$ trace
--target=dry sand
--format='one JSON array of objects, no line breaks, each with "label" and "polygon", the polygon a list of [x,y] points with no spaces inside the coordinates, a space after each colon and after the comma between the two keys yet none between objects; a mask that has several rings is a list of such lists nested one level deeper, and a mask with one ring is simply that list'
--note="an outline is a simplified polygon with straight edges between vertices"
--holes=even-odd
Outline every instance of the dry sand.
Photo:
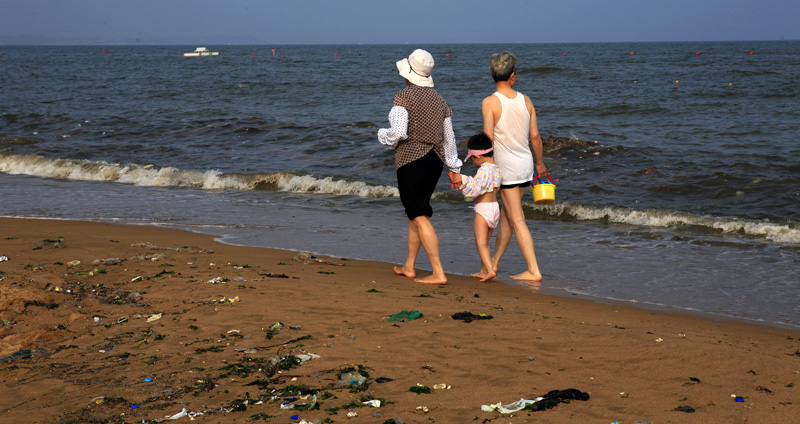
[{"label": "dry sand", "polygon": [[[217,243],[210,236],[165,229],[68,221],[1,218],[0,227],[0,275],[0,379],[0,423],[268,422],[457,423],[800,423],[800,331],[712,320],[539,294],[532,288],[451,275],[447,286],[423,285],[393,274],[391,264],[330,258],[299,262],[298,252],[233,246]],[[521,411],[509,414],[482,411],[481,405],[515,402],[566,388],[586,392],[590,399],[560,403],[545,411]],[[285,399],[298,398],[293,404],[309,403],[314,394],[318,403],[310,410],[280,409]],[[404,310],[422,312],[418,319],[392,322],[389,316]],[[451,318],[455,313],[489,314],[494,318],[467,322]],[[344,373],[357,371],[367,380],[353,387],[354,373],[338,384]],[[186,415],[171,422],[165,419],[186,409]],[[409,390],[422,384],[430,393],[416,393]],[[380,399],[380,408],[361,403]]]}]

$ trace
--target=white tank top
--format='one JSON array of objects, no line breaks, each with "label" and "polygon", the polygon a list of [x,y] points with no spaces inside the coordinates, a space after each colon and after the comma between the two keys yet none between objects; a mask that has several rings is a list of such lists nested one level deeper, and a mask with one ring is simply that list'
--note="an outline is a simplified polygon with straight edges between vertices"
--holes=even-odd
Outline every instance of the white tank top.
[{"label": "white tank top", "polygon": [[502,174],[502,185],[517,184],[532,181],[534,169],[533,164],[533,156],[530,148],[529,135],[531,116],[527,109],[524,97],[519,91],[513,100],[498,92],[493,93],[499,98],[502,106],[500,119],[494,128],[494,156],[496,164],[500,167]]}]

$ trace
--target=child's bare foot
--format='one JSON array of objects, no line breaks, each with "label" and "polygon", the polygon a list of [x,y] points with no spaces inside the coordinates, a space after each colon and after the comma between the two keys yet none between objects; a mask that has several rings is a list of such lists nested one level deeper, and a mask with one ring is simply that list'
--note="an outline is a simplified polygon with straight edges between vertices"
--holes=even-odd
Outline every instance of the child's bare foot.
[{"label": "child's bare foot", "polygon": [[497,275],[495,271],[488,272],[483,270],[479,271],[481,272],[471,274],[470,276],[475,278],[479,278],[481,282],[486,282],[492,279]]},{"label": "child's bare foot", "polygon": [[434,284],[443,285],[447,284],[447,281],[446,277],[439,277],[432,274],[426,277],[420,278],[415,278],[414,282],[425,284]]},{"label": "child's bare foot", "polygon": [[394,266],[394,270],[395,274],[403,276],[410,278],[415,278],[416,274],[414,268],[409,271],[408,271],[403,267]]},{"label": "child's bare foot", "polygon": [[539,273],[535,273],[528,271],[523,272],[523,273],[512,276],[512,278],[517,280],[534,281],[541,281],[543,276]]}]

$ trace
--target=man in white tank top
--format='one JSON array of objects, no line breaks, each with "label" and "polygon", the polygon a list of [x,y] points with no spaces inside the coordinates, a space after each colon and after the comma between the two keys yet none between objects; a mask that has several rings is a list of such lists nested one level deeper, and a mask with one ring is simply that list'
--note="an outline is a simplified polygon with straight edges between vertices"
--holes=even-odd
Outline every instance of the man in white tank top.
[{"label": "man in white tank top", "polygon": [[532,237],[524,216],[521,203],[523,197],[533,179],[534,167],[537,175],[545,175],[547,170],[544,164],[542,143],[538,128],[535,110],[529,97],[512,89],[517,81],[517,60],[509,51],[493,55],[490,60],[490,70],[496,85],[496,92],[482,100],[483,125],[485,133],[492,139],[496,164],[500,167],[502,174],[502,183],[500,193],[502,204],[501,222],[498,233],[492,262],[496,272],[500,261],[509,244],[512,234],[516,234],[516,239],[527,266],[527,270],[511,277],[515,279],[530,281],[541,281],[542,277],[536,259]]}]

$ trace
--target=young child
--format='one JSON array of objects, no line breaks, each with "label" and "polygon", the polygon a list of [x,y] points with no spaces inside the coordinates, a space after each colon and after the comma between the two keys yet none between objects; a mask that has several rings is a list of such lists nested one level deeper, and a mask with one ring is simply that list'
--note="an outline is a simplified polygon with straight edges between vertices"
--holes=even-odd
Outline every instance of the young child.
[{"label": "young child", "polygon": [[480,167],[473,178],[459,173],[462,192],[467,199],[474,199],[474,206],[475,214],[474,227],[475,241],[481,261],[481,271],[470,276],[480,278],[480,282],[486,282],[495,277],[496,273],[491,262],[491,253],[489,243],[493,230],[498,225],[500,218],[500,212],[497,200],[497,192],[501,184],[501,173],[499,167],[494,163],[492,142],[486,134],[481,133],[471,137],[468,142],[468,155],[465,162],[471,158],[473,163]]}]

